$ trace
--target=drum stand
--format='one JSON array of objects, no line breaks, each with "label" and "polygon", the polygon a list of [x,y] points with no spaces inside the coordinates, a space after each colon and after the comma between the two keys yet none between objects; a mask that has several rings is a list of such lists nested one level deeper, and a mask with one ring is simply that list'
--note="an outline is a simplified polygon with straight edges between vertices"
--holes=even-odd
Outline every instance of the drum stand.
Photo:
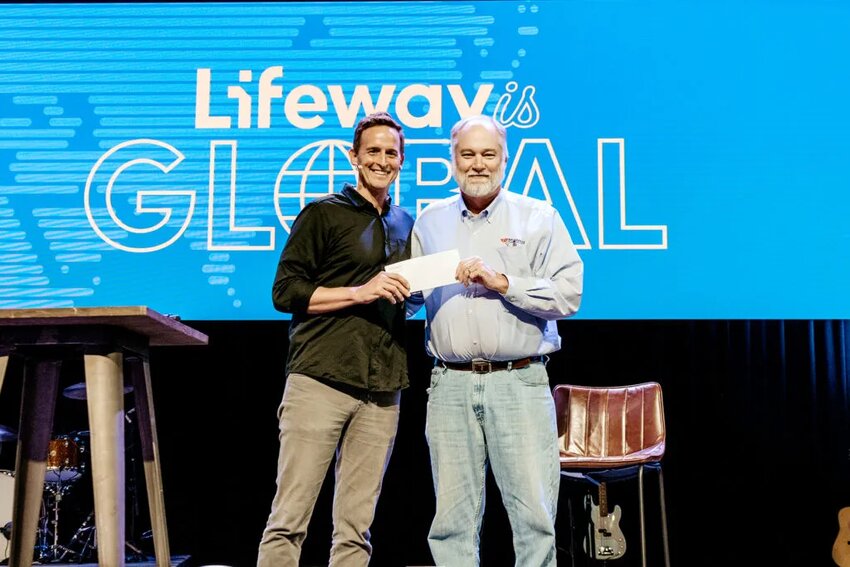
[{"label": "drum stand", "polygon": [[[89,561],[96,561],[97,541],[97,532],[94,523],[94,512],[90,512],[84,521],[71,538],[68,543],[67,547],[61,547],[66,552],[58,559],[63,560],[68,553],[73,554],[76,562]],[[145,560],[148,556],[140,549],[126,540],[125,545],[127,549],[127,562]]]},{"label": "drum stand", "polygon": [[[70,553],[75,553],[70,549],[59,544],[59,520],[60,504],[65,494],[70,489],[70,484],[65,484],[60,480],[55,483],[45,483],[45,493],[42,518],[40,519],[35,550],[37,562],[49,562],[62,560]],[[52,539],[52,544],[48,542]]]},{"label": "drum stand", "polygon": [[[76,562],[97,561],[97,532],[94,520],[94,511],[91,511],[73,535],[66,546],[54,544],[64,552],[58,559],[63,561],[69,553],[73,554]],[[127,470],[127,488],[130,505],[130,531],[131,537],[136,528],[136,518],[139,512],[137,488],[136,460],[133,451],[134,445],[130,443],[125,446],[126,459],[131,463]],[[126,558],[128,562],[139,561],[150,559],[146,553],[129,540],[125,540]],[[124,414],[129,430],[135,425],[131,416],[135,411],[135,407]]]},{"label": "drum stand", "polygon": [[[93,558],[93,553],[96,549],[97,545],[96,538],[96,529],[94,525],[94,512],[90,512],[82,524],[77,530],[69,541],[67,551],[76,555],[77,559],[80,561]],[[79,545],[77,552],[73,549]]]}]

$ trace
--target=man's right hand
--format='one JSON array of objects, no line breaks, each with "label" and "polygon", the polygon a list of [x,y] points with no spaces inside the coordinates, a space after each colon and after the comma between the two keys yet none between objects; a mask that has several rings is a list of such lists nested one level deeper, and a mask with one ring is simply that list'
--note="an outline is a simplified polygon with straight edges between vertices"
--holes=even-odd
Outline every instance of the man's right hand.
[{"label": "man's right hand", "polygon": [[385,298],[393,304],[404,301],[410,295],[409,288],[409,284],[406,279],[397,273],[385,272],[381,272],[377,274],[366,283],[358,287],[352,288],[355,302],[361,304],[368,304],[380,298]]}]

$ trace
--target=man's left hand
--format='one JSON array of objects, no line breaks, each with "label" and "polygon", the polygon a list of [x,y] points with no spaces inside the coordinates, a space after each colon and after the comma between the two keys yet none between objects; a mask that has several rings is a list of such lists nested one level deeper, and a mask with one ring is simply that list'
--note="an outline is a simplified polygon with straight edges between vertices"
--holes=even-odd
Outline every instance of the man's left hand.
[{"label": "man's left hand", "polygon": [[467,287],[473,283],[481,284],[488,289],[504,294],[508,291],[509,283],[507,277],[503,274],[495,271],[479,257],[474,256],[461,260],[457,267],[455,277],[462,284]]}]

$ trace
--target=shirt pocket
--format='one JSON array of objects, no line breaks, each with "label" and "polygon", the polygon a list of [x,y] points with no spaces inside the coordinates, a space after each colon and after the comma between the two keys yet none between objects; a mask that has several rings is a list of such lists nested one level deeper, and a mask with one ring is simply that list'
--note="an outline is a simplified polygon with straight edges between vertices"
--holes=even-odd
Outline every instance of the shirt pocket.
[{"label": "shirt pocket", "polygon": [[504,246],[497,249],[504,263],[506,275],[514,275],[522,277],[527,277],[533,274],[529,248],[525,245],[519,245],[515,246]]}]

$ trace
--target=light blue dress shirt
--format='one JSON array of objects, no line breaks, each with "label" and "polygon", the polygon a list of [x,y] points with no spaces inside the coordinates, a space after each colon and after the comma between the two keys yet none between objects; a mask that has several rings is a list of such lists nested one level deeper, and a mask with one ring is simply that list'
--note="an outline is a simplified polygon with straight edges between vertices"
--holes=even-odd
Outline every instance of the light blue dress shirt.
[{"label": "light blue dress shirt", "polygon": [[420,306],[423,298],[426,309],[426,348],[430,355],[447,362],[467,362],[474,359],[509,360],[551,353],[559,349],[561,344],[555,320],[573,315],[579,308],[582,292],[583,264],[557,210],[545,202],[501,190],[489,207],[476,216],[469,212],[460,194],[429,205],[419,216],[414,225],[411,245],[413,258],[457,248],[462,259],[477,255],[493,269],[506,275],[509,282],[508,292],[502,295],[477,283],[466,287],[459,283],[424,291],[420,300],[409,301],[408,313],[413,314]]}]

